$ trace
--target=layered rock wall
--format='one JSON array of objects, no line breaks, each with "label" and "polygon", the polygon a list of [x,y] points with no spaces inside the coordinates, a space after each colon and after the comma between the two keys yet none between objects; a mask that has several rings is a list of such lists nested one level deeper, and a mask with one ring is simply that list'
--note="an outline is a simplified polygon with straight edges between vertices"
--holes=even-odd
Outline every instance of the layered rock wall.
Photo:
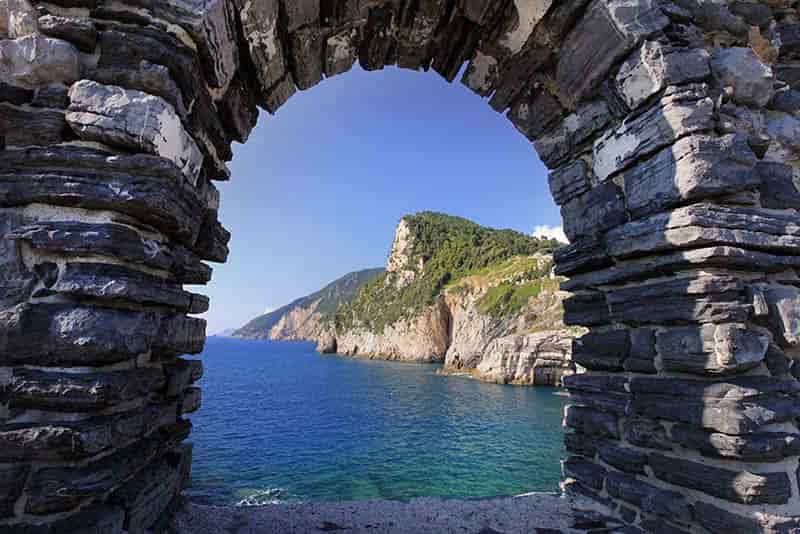
[{"label": "layered rock wall", "polygon": [[190,424],[183,416],[199,404],[199,365],[178,356],[202,350],[205,324],[192,316],[207,309],[207,300],[182,288],[211,279],[204,261],[225,261],[229,236],[217,220],[219,196],[212,181],[227,178],[232,141],[245,141],[261,107],[273,113],[295,92],[350,69],[356,60],[369,71],[389,65],[434,70],[451,81],[468,61],[464,81],[528,137],[551,172],[550,186],[573,244],[556,257],[559,273],[570,276],[566,321],[591,328],[573,351],[588,373],[567,379],[573,401],[565,416],[569,457],[564,463],[565,489],[591,497],[597,508],[585,524],[624,523],[628,532],[790,532],[800,525],[798,474],[800,397],[796,306],[800,300],[796,168],[800,148],[798,15],[794,1],[698,0],[424,0],[420,1],[210,0],[7,0],[0,3],[0,440],[0,528],[25,532],[141,532],[152,524],[188,478]]}]

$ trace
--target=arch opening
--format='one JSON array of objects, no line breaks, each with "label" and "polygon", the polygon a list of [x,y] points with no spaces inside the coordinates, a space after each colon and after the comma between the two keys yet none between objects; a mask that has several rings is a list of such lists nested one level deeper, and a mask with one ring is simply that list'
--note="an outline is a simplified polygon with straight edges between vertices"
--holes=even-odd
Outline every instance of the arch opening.
[{"label": "arch opening", "polygon": [[796,357],[797,249],[796,232],[797,93],[794,5],[788,2],[671,2],[666,0],[352,1],[279,1],[137,2],[8,0],[0,3],[0,235],[0,354],[2,369],[0,525],[20,529],[35,525],[64,533],[99,524],[109,531],[149,527],[186,480],[191,456],[185,412],[199,403],[199,366],[178,356],[203,350],[206,325],[194,316],[208,308],[207,299],[183,290],[183,285],[208,283],[212,271],[203,261],[225,261],[229,234],[218,222],[219,195],[212,181],[227,178],[232,141],[247,139],[260,106],[274,112],[294,93],[359,62],[368,70],[391,64],[437,71],[449,80],[469,61],[464,81],[527,136],[550,171],[549,183],[572,245],[556,253],[557,272],[569,277],[565,321],[591,330],[575,346],[576,359],[587,371],[568,380],[571,404],[565,415],[569,456],[564,463],[564,490],[593,502],[591,520],[648,531],[782,531],[798,525],[798,387]]}]

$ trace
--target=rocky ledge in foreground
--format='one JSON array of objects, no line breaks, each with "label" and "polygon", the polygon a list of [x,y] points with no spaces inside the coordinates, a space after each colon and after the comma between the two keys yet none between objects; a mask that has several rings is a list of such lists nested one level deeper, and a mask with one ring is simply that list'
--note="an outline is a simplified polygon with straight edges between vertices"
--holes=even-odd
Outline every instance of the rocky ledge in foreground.
[{"label": "rocky ledge in foreground", "polygon": [[604,523],[601,518],[574,512],[573,509],[586,507],[586,503],[570,497],[563,497],[553,494],[533,493],[514,497],[466,500],[422,498],[408,502],[388,501],[373,501],[321,504],[285,504],[246,508],[240,507],[215,507],[189,504],[175,516],[167,532],[174,534],[217,534],[223,532],[242,534],[311,534],[321,532],[345,532],[349,534],[456,534],[543,534],[585,532],[588,527],[593,528]]}]

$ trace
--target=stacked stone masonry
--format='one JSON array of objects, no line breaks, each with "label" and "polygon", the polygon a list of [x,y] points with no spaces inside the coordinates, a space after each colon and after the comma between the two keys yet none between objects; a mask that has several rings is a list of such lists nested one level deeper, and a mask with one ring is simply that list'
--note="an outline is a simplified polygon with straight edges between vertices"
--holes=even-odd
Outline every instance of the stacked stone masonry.
[{"label": "stacked stone masonry", "polygon": [[274,114],[292,95],[359,64],[369,71],[391,66],[435,72],[452,82],[467,64],[460,79],[526,136],[550,170],[550,186],[572,243],[557,254],[558,274],[569,276],[566,320],[591,329],[574,347],[575,359],[587,372],[567,379],[572,398],[564,418],[569,456],[563,463],[564,491],[589,497],[596,506],[580,512],[579,528],[624,532],[798,532],[800,525],[800,217],[800,12],[795,0],[0,0],[0,532],[143,533],[176,502],[190,475],[189,413],[199,407],[201,364],[181,356],[202,351],[208,300],[182,287],[211,280],[210,262],[226,261],[229,235],[218,221],[217,180],[227,180],[232,142],[245,142],[262,109]]}]

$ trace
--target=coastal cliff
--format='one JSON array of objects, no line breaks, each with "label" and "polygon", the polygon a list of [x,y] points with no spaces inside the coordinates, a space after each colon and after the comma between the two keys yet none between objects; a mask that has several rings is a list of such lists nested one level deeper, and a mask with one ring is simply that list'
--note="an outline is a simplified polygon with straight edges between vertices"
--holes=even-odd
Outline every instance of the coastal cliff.
[{"label": "coastal cliff", "polygon": [[290,341],[305,340],[321,341],[324,346],[324,339],[333,339],[335,313],[344,302],[348,301],[368,282],[385,271],[381,267],[349,273],[316,292],[296,300],[280,308],[255,318],[233,333],[233,337],[252,339],[265,339]]},{"label": "coastal cliff", "polygon": [[571,339],[579,332],[565,328],[562,321],[564,292],[559,290],[560,279],[552,275],[552,258],[549,253],[558,245],[555,241],[539,239],[513,231],[485,228],[464,219],[436,213],[425,213],[404,217],[398,224],[385,271],[375,269],[349,274],[316,293],[259,318],[237,331],[235,336],[281,340],[315,340],[319,352],[357,357],[423,363],[444,363],[442,373],[465,373],[486,381],[524,385],[556,385],[575,368],[571,359]]}]

